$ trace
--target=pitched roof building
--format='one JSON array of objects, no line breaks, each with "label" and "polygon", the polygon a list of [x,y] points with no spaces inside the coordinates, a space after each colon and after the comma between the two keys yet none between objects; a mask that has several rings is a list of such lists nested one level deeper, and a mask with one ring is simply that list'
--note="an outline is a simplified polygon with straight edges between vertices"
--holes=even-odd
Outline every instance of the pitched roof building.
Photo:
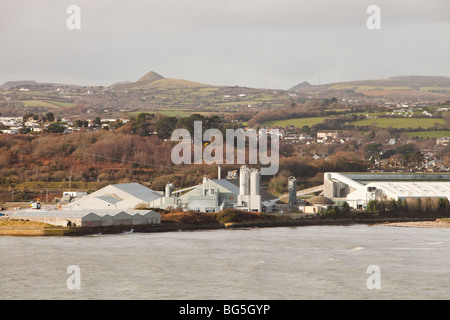
[{"label": "pitched roof building", "polygon": [[114,210],[118,209],[125,210],[135,209],[139,205],[148,206],[153,201],[163,196],[161,193],[152,190],[138,183],[125,183],[123,184],[115,184],[107,186],[88,195],[86,195],[66,205],[64,208],[72,210],[91,209],[107,209]]}]

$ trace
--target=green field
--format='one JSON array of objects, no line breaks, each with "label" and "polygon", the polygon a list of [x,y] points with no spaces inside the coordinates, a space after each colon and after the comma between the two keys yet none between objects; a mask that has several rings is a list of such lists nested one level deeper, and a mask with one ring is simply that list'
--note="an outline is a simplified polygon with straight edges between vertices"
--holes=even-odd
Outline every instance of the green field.
[{"label": "green field", "polygon": [[198,111],[171,111],[169,110],[165,111],[160,110],[155,112],[155,113],[159,113],[167,116],[174,117],[178,116],[183,117],[188,117],[193,114],[199,114],[204,116],[208,116],[212,113],[210,112]]},{"label": "green field", "polygon": [[[365,119],[348,123],[357,126],[369,126],[374,125],[380,128],[386,128],[390,127],[398,129],[409,129],[407,128],[415,129],[419,128],[428,129],[436,126],[441,129],[448,129],[444,127],[446,123],[444,119],[416,118],[375,118],[371,119]],[[273,126],[286,127],[290,125],[300,128],[306,125],[310,127],[323,122],[329,117],[313,117],[309,118],[299,118],[276,120],[264,122],[262,125],[269,126]],[[434,137],[433,132],[437,135],[448,131],[421,131],[425,138],[427,133],[430,137]],[[413,132],[414,136],[420,132]]]},{"label": "green field", "polygon": [[407,135],[411,137],[428,138],[433,138],[450,137],[450,130],[443,130],[439,131],[425,131],[411,132],[407,132]]},{"label": "green field", "polygon": [[386,128],[390,127],[399,129],[404,128],[404,129],[411,128],[423,128],[425,129],[437,126],[435,124],[442,128],[445,126],[445,119],[416,118],[377,118],[375,119],[368,119],[360,120],[350,123],[356,126],[369,126],[374,125],[377,127]]},{"label": "green field", "polygon": [[298,128],[301,128],[306,125],[310,127],[316,124],[321,123],[326,119],[328,118],[326,117],[311,117],[309,118],[298,118],[288,119],[278,120],[268,121],[261,124],[264,126],[273,126],[286,127],[292,125]]},{"label": "green field", "polygon": [[23,103],[24,107],[38,107],[53,108],[57,108],[58,106],[54,104],[50,103],[46,101],[36,100],[24,100]]},{"label": "green field", "polygon": [[176,110],[166,110],[148,111],[148,110],[129,112],[128,114],[131,116],[136,116],[140,113],[141,113],[162,114],[170,117],[174,117],[178,116],[183,117],[188,117],[193,114],[200,114],[204,116],[209,116],[213,113],[215,113],[213,111],[209,112],[203,111],[197,111],[186,109],[178,109]]},{"label": "green field", "polygon": [[74,103],[68,102],[64,102],[49,100],[24,100],[23,102],[23,106],[27,108],[34,107],[54,108],[65,107],[74,105]]},{"label": "green field", "polygon": [[418,90],[426,92],[433,91],[449,91],[450,93],[450,87],[422,87]]},{"label": "green field", "polygon": [[72,106],[76,104],[72,102],[68,102],[52,101],[48,101],[51,103],[57,106],[64,107]]}]

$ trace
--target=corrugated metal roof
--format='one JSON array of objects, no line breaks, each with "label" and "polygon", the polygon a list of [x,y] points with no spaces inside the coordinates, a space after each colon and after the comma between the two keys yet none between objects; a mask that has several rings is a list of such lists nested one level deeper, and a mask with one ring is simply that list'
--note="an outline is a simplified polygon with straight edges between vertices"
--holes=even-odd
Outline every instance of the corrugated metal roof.
[{"label": "corrugated metal roof", "polygon": [[450,199],[450,182],[396,182],[391,181],[387,182],[372,182],[366,186],[372,186],[383,190],[387,193],[392,196],[409,197],[446,197]]},{"label": "corrugated metal roof", "polygon": [[16,212],[9,216],[13,217],[11,218],[22,217],[49,217],[72,218],[80,218],[93,214],[101,217],[91,210],[62,210],[40,211],[31,211],[25,210],[27,211],[20,211]]},{"label": "corrugated metal roof", "polygon": [[119,199],[111,196],[105,195],[101,196],[97,196],[93,198],[97,198],[109,203],[114,204],[115,204],[120,201],[122,200]]},{"label": "corrugated metal roof", "polygon": [[132,215],[138,214],[144,216],[148,214],[153,215],[159,215],[161,214],[157,212],[152,210],[122,210]]},{"label": "corrugated metal roof", "polygon": [[50,217],[73,218],[80,218],[92,214],[102,217],[108,215],[113,217],[117,215],[127,216],[139,215],[143,216],[149,213],[154,214],[160,214],[156,212],[151,210],[106,210],[108,209],[100,210],[93,210],[52,210],[48,211],[38,210],[29,210],[17,211],[12,214],[8,215],[13,218],[39,217]]},{"label": "corrugated metal roof", "polygon": [[67,205],[66,207],[89,209],[93,207],[92,202],[105,203],[114,205],[119,209],[130,209],[143,202],[147,203],[162,197],[162,194],[146,187],[138,183],[126,183],[122,184],[117,184],[109,185],[90,194],[82,197]]},{"label": "corrugated metal roof", "polygon": [[159,193],[142,185],[138,183],[126,183],[122,184],[114,184],[110,186],[118,189],[128,194],[133,197],[137,198],[145,202],[147,202],[160,198],[162,195]]},{"label": "corrugated metal roof", "polygon": [[224,188],[237,195],[239,194],[239,187],[232,183],[227,180],[223,179],[214,179],[216,180],[211,180],[211,181]]}]

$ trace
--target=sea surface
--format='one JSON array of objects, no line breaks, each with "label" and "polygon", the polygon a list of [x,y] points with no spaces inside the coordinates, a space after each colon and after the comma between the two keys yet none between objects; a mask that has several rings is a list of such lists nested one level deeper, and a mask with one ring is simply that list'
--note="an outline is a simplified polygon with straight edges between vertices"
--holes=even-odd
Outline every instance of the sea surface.
[{"label": "sea surface", "polygon": [[190,299],[201,300],[210,299],[272,299],[276,300],[349,299],[450,299],[450,229],[355,225],[351,226],[314,226],[227,230],[187,231],[160,233],[136,233],[74,237],[0,237],[0,300],[66,299],[136,299],[167,300]]}]

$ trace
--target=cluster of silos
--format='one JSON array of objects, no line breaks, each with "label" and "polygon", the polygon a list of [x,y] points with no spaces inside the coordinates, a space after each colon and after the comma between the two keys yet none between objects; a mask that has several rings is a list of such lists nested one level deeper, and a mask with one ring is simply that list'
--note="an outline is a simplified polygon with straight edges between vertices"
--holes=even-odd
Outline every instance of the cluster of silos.
[{"label": "cluster of silos", "polygon": [[250,169],[244,165],[240,168],[239,177],[239,189],[238,206],[244,207],[250,211],[261,211],[260,181],[260,171],[256,169]]},{"label": "cluster of silos", "polygon": [[240,195],[259,195],[260,191],[260,174],[259,170],[255,169],[250,169],[245,166],[242,166],[240,170],[240,178],[239,176],[240,182]]}]

